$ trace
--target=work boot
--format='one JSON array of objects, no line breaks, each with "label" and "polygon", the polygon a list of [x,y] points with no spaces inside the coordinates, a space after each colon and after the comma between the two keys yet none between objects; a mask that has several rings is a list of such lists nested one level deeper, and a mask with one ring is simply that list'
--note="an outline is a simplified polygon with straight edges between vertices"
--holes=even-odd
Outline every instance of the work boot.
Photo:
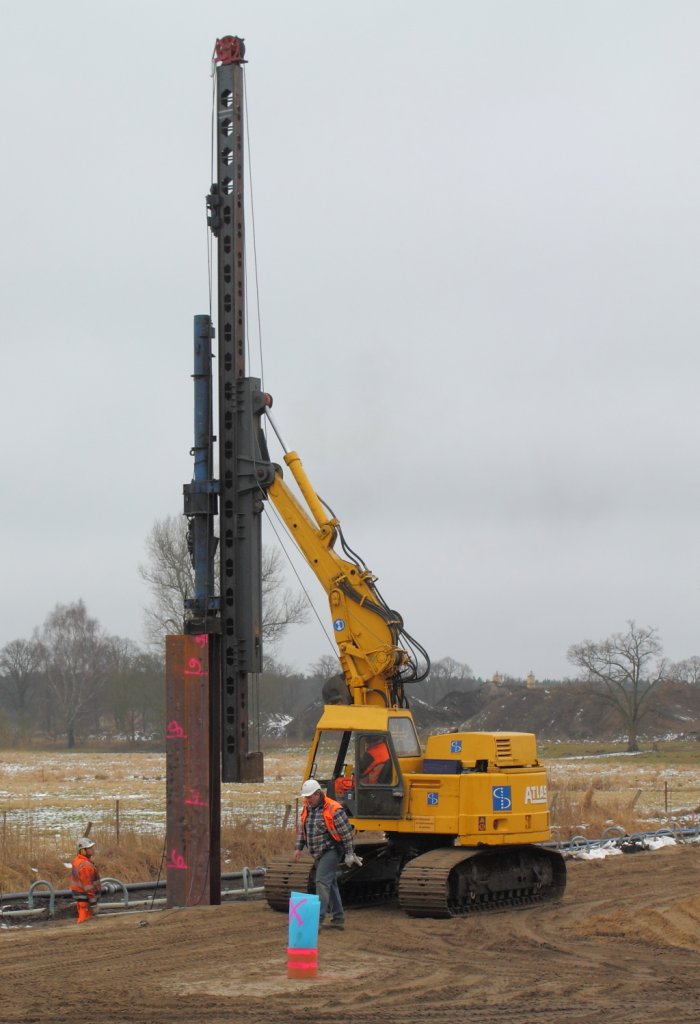
[{"label": "work boot", "polygon": [[344,930],[344,920],[340,919],[341,920],[332,920],[328,923],[327,927],[339,930]]}]

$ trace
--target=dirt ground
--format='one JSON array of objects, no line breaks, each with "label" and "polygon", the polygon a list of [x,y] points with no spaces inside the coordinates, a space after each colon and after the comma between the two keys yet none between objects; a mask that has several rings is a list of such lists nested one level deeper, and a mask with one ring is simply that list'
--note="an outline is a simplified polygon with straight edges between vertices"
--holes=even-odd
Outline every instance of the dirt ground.
[{"label": "dirt ground", "polygon": [[569,862],[569,887],[560,905],[449,921],[416,920],[405,917],[396,906],[349,910],[345,932],[322,930],[319,942],[319,978],[312,982],[286,979],[286,915],[274,913],[262,900],[205,908],[105,916],[83,926],[62,922],[0,931],[0,1021],[4,1024],[143,1022],[151,1024],[263,1024],[297,1020],[319,1024],[417,1024],[443,1022],[526,1024],[680,1022],[700,1021],[700,847],[688,845],[588,862]]}]

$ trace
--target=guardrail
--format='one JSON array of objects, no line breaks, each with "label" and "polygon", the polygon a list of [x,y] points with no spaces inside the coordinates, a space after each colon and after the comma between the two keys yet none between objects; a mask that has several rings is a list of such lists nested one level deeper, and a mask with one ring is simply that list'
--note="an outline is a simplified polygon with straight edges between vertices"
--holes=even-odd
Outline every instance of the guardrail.
[{"label": "guardrail", "polygon": [[[624,850],[624,847],[642,849],[646,841],[657,838],[670,837],[680,843],[696,841],[700,840],[700,826],[683,826],[675,823],[655,830],[628,833],[620,826],[613,825],[606,828],[599,838],[593,838],[581,835],[575,835],[565,840],[556,839],[550,844],[545,844],[562,852],[573,854],[587,852],[606,846],[612,846]],[[556,833],[558,828],[552,827],[552,833]]]},{"label": "guardrail", "polygon": [[[53,918],[62,913],[69,913],[73,905],[71,889],[57,889],[47,880],[36,880],[27,892],[0,894],[0,921],[27,918]],[[102,879],[103,894],[109,896],[121,893],[121,900],[114,902],[100,902],[99,909],[100,914],[132,911],[164,906],[166,900],[165,896],[156,896],[156,892],[167,890],[166,881],[125,883],[111,875]],[[261,883],[265,874],[265,868],[260,867],[251,869],[245,865],[240,872],[229,872],[222,874],[222,900],[249,898],[261,894],[264,887]],[[150,893],[147,898],[133,899],[134,894]],[[227,882],[241,882],[239,886],[227,887]],[[39,900],[46,901],[43,906],[36,905]],[[45,887],[45,891],[37,891],[37,887]]]}]

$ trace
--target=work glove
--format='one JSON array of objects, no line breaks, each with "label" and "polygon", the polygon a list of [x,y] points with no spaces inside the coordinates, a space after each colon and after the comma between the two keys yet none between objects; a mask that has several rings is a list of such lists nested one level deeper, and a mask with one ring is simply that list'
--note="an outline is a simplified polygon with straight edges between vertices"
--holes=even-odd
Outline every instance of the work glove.
[{"label": "work glove", "polygon": [[355,852],[346,854],[344,861],[346,867],[350,868],[355,865],[362,867],[363,861]]}]

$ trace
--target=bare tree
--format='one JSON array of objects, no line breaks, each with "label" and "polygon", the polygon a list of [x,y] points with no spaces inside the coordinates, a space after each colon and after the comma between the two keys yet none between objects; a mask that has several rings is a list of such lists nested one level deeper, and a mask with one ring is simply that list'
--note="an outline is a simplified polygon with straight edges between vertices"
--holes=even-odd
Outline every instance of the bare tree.
[{"label": "bare tree", "polygon": [[571,646],[567,653],[568,660],[585,673],[584,680],[596,687],[588,692],[617,712],[628,738],[628,752],[638,751],[638,733],[648,708],[650,694],[659,683],[667,677],[667,661],[662,656],[662,646],[655,627],[639,627],[630,619],[626,633],[617,633],[600,642],[587,641]]},{"label": "bare tree", "polygon": [[49,691],[53,697],[63,721],[69,747],[76,746],[76,730],[81,720],[104,689],[115,663],[115,645],[96,620],[89,617],[84,602],[80,600],[72,604],[56,605],[35,637],[41,651],[41,665]]},{"label": "bare tree", "polygon": [[337,675],[341,672],[341,668],[339,660],[337,656],[330,654],[324,654],[316,658],[318,659],[309,666],[310,675],[315,678],[323,682]]},{"label": "bare tree", "polygon": [[[160,648],[167,633],[180,633],[183,627],[184,601],[194,596],[194,572],[187,543],[187,521],[185,516],[169,516],[155,522],[146,540],[147,562],[139,566],[139,574],[151,589],[152,603],[145,611],[144,628],[147,644]],[[265,547],[262,554],[263,640],[273,646],[281,637],[289,625],[306,621],[307,603],[305,597],[285,589],[282,560],[278,550]]]},{"label": "bare tree", "polygon": [[262,630],[263,640],[272,646],[279,641],[289,625],[302,623],[308,620],[308,600],[303,594],[294,592],[284,588],[284,575],[282,558],[279,549],[263,547],[262,556],[262,595],[263,609]]},{"label": "bare tree", "polygon": [[105,692],[105,706],[111,713],[116,729],[127,736],[130,743],[136,743],[140,734],[146,736],[153,731],[164,731],[165,706],[164,669],[162,658],[155,654],[146,652],[130,640],[117,638],[114,642],[115,659]]},{"label": "bare tree", "polygon": [[271,658],[266,660],[265,668],[258,680],[258,711],[263,719],[270,719],[279,721],[281,717],[293,717],[315,697],[318,690],[318,683],[300,675],[289,666]]},{"label": "bare tree", "polygon": [[432,662],[428,679],[413,691],[416,695],[430,703],[436,704],[452,691],[464,689],[464,681],[473,678],[473,672],[468,664],[458,662],[449,656]]},{"label": "bare tree", "polygon": [[178,634],[182,632],[185,600],[194,597],[194,573],[187,544],[187,519],[183,516],[170,516],[155,521],[146,539],[147,562],[138,566],[140,577],[149,585],[152,596],[152,604],[144,610],[144,630],[147,643],[152,646],[162,647],[163,637],[167,634]]},{"label": "bare tree", "polygon": [[700,656],[692,656],[670,666],[669,673],[669,677],[675,681],[695,685],[700,684]]},{"label": "bare tree", "polygon": [[0,685],[6,694],[10,703],[20,718],[24,718],[28,710],[30,696],[37,682],[41,663],[41,652],[35,641],[17,639],[6,644],[0,651]]}]

